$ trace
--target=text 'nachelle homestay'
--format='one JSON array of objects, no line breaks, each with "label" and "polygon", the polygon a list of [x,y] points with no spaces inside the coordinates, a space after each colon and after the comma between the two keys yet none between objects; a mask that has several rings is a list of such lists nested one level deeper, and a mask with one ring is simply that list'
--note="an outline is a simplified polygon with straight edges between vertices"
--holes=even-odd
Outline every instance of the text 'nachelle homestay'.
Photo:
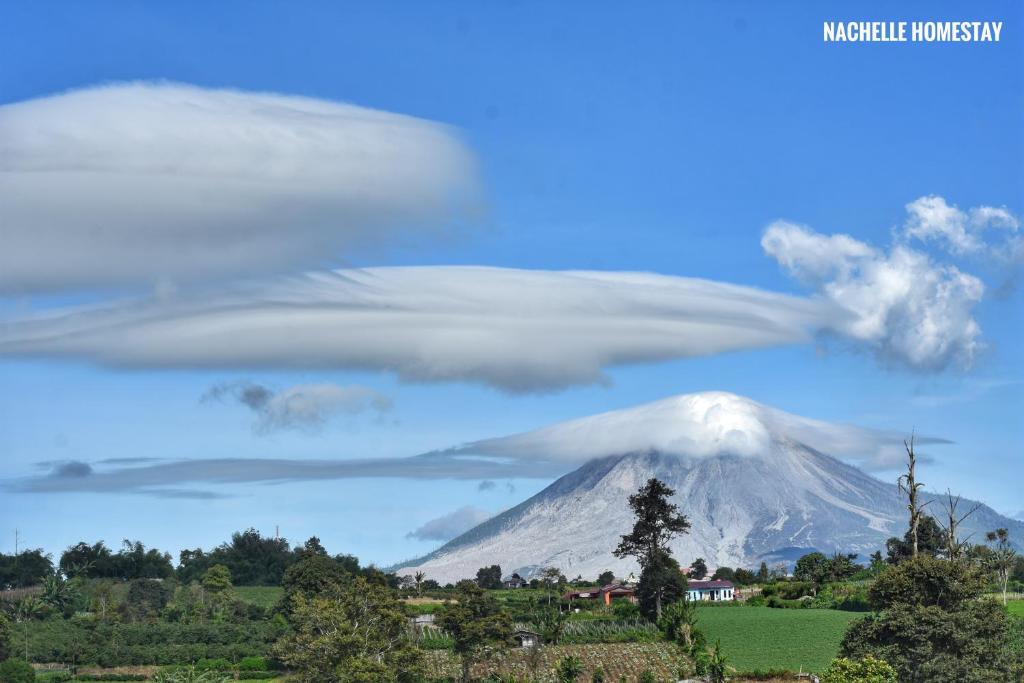
[{"label": "text 'nachelle homestay'", "polygon": [[823,29],[824,42],[999,42],[1003,27],[1003,21],[894,21],[890,22],[878,21],[849,21],[843,22],[825,21]]}]

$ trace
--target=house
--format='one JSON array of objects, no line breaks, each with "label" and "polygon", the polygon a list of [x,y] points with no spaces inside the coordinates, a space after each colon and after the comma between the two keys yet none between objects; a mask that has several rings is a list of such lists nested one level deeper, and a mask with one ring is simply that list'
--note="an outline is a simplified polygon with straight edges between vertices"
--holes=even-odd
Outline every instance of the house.
[{"label": "house", "polygon": [[694,601],[728,601],[735,600],[735,589],[732,582],[725,580],[705,580],[701,581],[689,581],[687,585],[687,600]]},{"label": "house", "polygon": [[617,599],[621,598],[626,599],[633,603],[637,602],[634,589],[623,584],[612,583],[599,588],[585,589],[564,594],[563,598],[571,603],[574,600],[584,599],[587,600],[603,600],[605,605],[611,605],[613,599]]},{"label": "house", "polygon": [[503,588],[508,589],[519,589],[527,586],[528,582],[515,572],[511,577],[507,578],[502,581]]},{"label": "house", "polygon": [[541,638],[539,634],[533,631],[523,628],[518,628],[513,632],[512,637],[516,642],[518,647],[527,648],[534,647],[541,644]]}]

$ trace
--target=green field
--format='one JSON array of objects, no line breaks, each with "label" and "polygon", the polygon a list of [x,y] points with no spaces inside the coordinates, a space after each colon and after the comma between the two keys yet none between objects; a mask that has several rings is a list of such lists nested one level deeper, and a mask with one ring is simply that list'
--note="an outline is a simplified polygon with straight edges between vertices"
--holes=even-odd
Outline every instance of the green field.
[{"label": "green field", "polygon": [[282,588],[278,586],[239,586],[234,588],[234,590],[240,600],[267,608],[273,607],[281,597],[282,593]]},{"label": "green field", "polygon": [[836,655],[842,637],[850,622],[865,615],[859,613],[816,609],[776,609],[764,607],[706,607],[698,611],[698,626],[707,636],[709,644],[719,640],[730,665],[741,671],[778,669],[822,671]]},{"label": "green field", "polygon": [[1015,600],[1007,602],[1007,608],[1010,614],[1015,616],[1024,617],[1024,600]]}]

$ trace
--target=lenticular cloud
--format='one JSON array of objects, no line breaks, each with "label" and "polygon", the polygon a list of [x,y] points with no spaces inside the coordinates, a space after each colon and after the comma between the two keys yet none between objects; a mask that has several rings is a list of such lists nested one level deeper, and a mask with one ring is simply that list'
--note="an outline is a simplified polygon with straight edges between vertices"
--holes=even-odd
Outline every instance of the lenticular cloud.
[{"label": "lenticular cloud", "polygon": [[0,291],[37,291],[143,283],[166,283],[319,267],[352,248],[377,245],[398,233],[446,228],[471,217],[475,199],[475,171],[472,157],[451,129],[432,122],[356,106],[310,98],[159,83],[131,83],[92,88],[0,106],[0,221],[5,239],[0,255]]}]

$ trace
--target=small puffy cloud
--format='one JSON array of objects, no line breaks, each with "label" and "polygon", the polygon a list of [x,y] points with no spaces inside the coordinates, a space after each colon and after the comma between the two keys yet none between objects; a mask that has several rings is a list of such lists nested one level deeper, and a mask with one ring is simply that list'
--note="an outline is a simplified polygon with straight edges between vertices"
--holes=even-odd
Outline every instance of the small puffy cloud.
[{"label": "small puffy cloud", "polygon": [[92,466],[87,463],[79,461],[69,461],[56,464],[53,468],[51,476],[58,478],[81,478],[90,476],[93,472]]},{"label": "small puffy cloud", "polygon": [[372,389],[358,385],[343,386],[327,383],[297,385],[277,392],[260,384],[245,381],[216,384],[201,397],[203,401],[232,399],[252,410],[258,417],[254,428],[259,434],[288,429],[310,431],[316,431],[332,418],[343,414],[354,415],[368,411],[373,411],[379,414],[391,410],[393,404],[390,398]]},{"label": "small puffy cloud", "polygon": [[496,482],[489,480],[482,480],[478,485],[478,491],[489,491],[494,490],[497,486]]},{"label": "small puffy cloud", "polygon": [[407,538],[425,541],[447,541],[467,531],[489,519],[493,516],[490,512],[470,506],[465,506],[452,512],[427,522],[415,530],[407,534]]},{"label": "small puffy cloud", "polygon": [[161,285],[195,280],[320,267],[356,248],[377,246],[401,234],[441,231],[472,217],[476,210],[476,173],[471,155],[451,128],[431,122],[347,104],[303,97],[162,83],[134,82],[95,87],[0,106],[0,221],[5,239],[0,254],[0,291],[37,291],[130,284]]},{"label": "small puffy cloud", "polygon": [[947,203],[943,197],[932,195],[918,198],[906,205],[908,216],[900,235],[906,239],[915,239],[925,242],[936,242],[955,255],[973,254],[989,248],[983,232],[989,228],[1000,228],[1016,232],[1020,221],[1005,207],[977,206],[966,211]]},{"label": "small puffy cloud", "polygon": [[866,345],[882,360],[920,370],[940,370],[951,365],[970,366],[981,348],[981,329],[974,317],[974,309],[985,291],[981,280],[950,265],[938,265],[925,254],[899,244],[886,253],[845,235],[823,235],[803,226],[778,220],[767,228],[762,239],[762,248],[794,276],[815,286],[818,295],[850,314],[821,328]]}]

